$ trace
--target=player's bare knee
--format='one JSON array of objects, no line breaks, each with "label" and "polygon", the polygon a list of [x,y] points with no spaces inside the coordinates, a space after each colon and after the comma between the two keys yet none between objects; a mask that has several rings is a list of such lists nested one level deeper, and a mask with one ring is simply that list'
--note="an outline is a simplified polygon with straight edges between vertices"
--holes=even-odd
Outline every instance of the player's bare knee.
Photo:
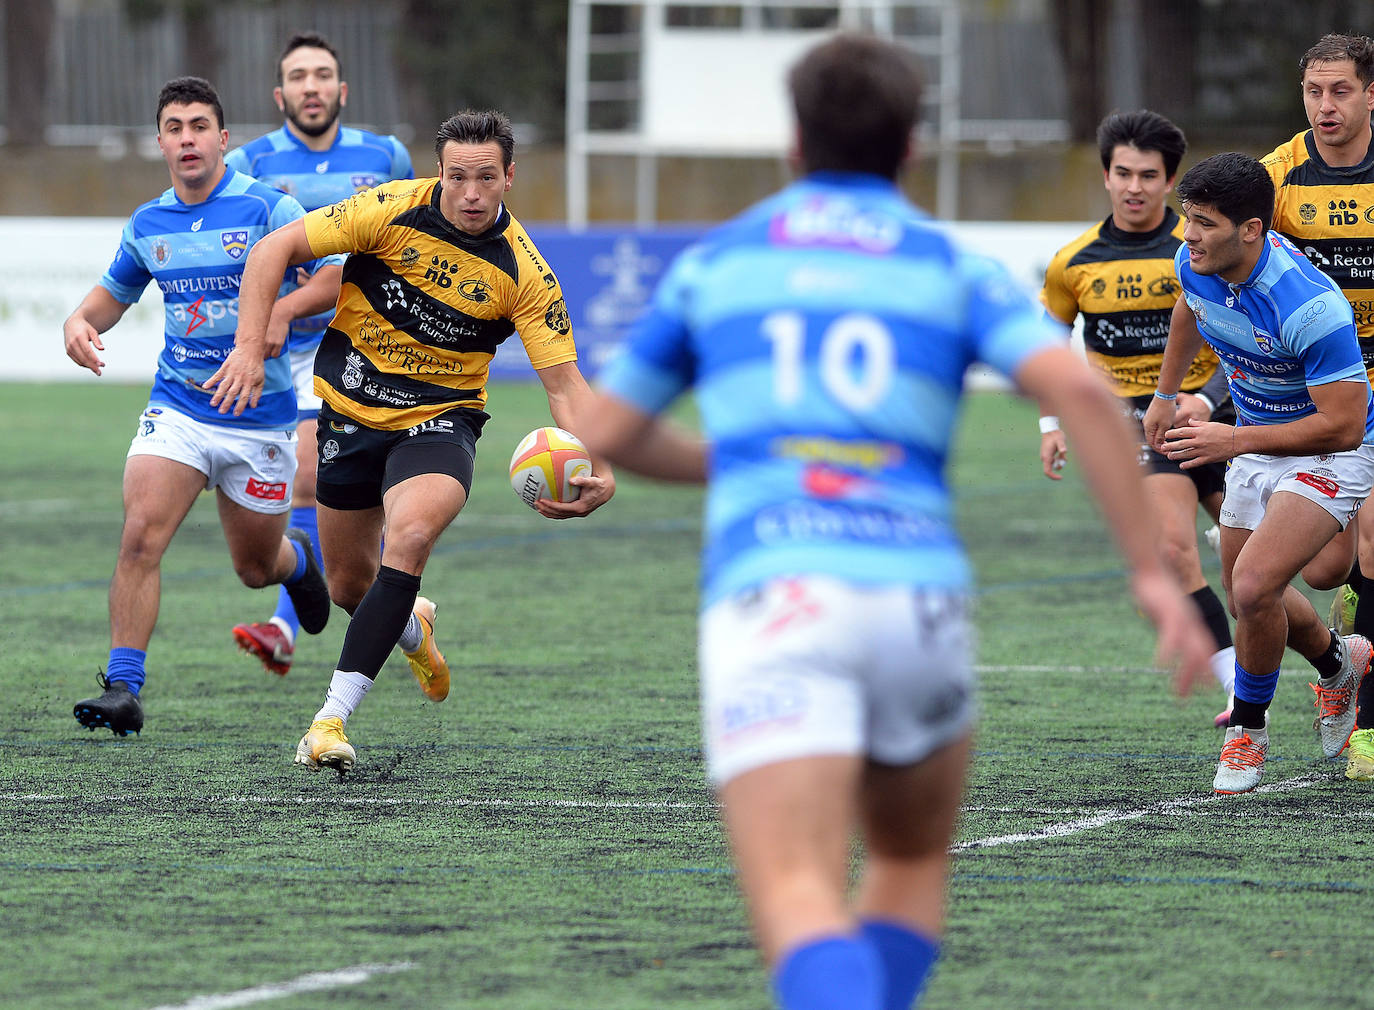
[{"label": "player's bare knee", "polygon": [[252,558],[241,560],[235,559],[234,566],[236,575],[246,587],[255,589],[262,588],[280,581],[276,576],[272,568],[271,559]]},{"label": "player's bare knee", "polygon": [[1263,570],[1234,571],[1229,595],[1232,611],[1238,620],[1255,614],[1267,612],[1275,606],[1281,605],[1282,595],[1288,580],[1279,581]]},{"label": "player's bare knee", "polygon": [[369,588],[372,580],[349,572],[336,573],[326,568],[326,580],[332,602],[350,614],[354,612]]}]

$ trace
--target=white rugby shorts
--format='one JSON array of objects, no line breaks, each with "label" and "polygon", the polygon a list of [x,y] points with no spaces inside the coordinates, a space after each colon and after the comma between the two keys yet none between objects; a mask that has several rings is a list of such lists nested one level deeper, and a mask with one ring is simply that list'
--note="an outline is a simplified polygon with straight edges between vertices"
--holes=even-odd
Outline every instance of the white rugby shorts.
[{"label": "white rugby shorts", "polygon": [[1354,450],[1331,454],[1300,456],[1283,456],[1263,454],[1245,454],[1232,459],[1227,471],[1225,495],[1220,514],[1221,525],[1254,531],[1258,527],[1273,493],[1281,491],[1294,493],[1315,503],[1332,515],[1344,530],[1374,486],[1374,447],[1363,445]]},{"label": "white rugby shorts", "polygon": [[323,401],[315,394],[313,385],[315,358],[318,344],[305,350],[289,352],[292,380],[297,402],[298,419],[316,419]]},{"label": "white rugby shorts", "polygon": [[702,614],[699,637],[703,729],[709,778],[717,786],[751,769],[790,759],[831,754],[864,755],[880,763],[900,766],[916,763],[969,731],[975,714],[972,637],[964,594],[902,587],[866,587],[823,576],[804,576],[778,580],[707,607]]},{"label": "white rugby shorts", "polygon": [[206,475],[206,488],[219,488],[232,501],[252,511],[265,514],[279,514],[289,511],[296,464],[294,431],[246,429],[207,424],[169,407],[150,405],[142,412],[127,457],[150,455],[173,460],[195,468]]}]

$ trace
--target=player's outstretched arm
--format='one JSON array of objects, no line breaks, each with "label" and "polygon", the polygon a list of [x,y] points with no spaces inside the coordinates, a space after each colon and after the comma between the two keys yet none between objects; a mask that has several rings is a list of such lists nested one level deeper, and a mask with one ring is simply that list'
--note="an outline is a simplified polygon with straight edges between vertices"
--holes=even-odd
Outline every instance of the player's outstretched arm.
[{"label": "player's outstretched arm", "polygon": [[220,367],[204,384],[204,389],[214,391],[210,402],[222,414],[232,409],[234,416],[240,416],[246,408],[258,406],[264,380],[263,362],[266,348],[266,329],[287,267],[315,258],[307,239],[303,221],[298,219],[270,233],[253,245],[249,252],[240,284],[239,315],[234,347]]},{"label": "player's outstretched arm", "polygon": [[703,440],[661,418],[647,414],[619,397],[603,391],[597,394],[581,426],[580,436],[591,451],[604,453],[612,461],[644,476],[666,481],[690,483],[705,483],[708,473],[708,449]]},{"label": "player's outstretched arm", "polygon": [[1192,602],[1183,593],[1158,552],[1160,536],[1138,468],[1134,443],[1115,397],[1102,380],[1066,348],[1050,348],[1030,355],[1014,375],[1020,389],[1054,409],[1074,446],[1079,465],[1131,571],[1132,591],[1140,608],[1155,625],[1158,633],[1157,661],[1176,666],[1175,687],[1185,695],[1194,683],[1210,680],[1209,659],[1215,647]]},{"label": "player's outstretched arm", "polygon": [[[1176,302],[1170,320],[1170,328],[1162,361],[1157,392],[1176,397],[1191,364],[1202,346],[1203,339],[1196,326],[1196,317],[1181,296]],[[1154,397],[1150,403],[1142,420],[1146,442],[1158,452],[1165,453],[1165,433],[1176,424],[1177,400]]]},{"label": "player's outstretched arm", "polygon": [[313,274],[301,276],[305,271],[297,271],[299,287],[278,299],[273,304],[265,334],[264,357],[273,357],[280,354],[288,339],[291,323],[297,319],[323,313],[336,305],[341,284],[342,265],[330,263],[321,267]]},{"label": "player's outstretched arm", "polygon": [[[546,391],[551,417],[558,426],[582,439],[581,429],[590,410],[594,395],[574,361],[535,370]],[[581,487],[581,493],[575,501],[563,503],[540,498],[535,504],[535,509],[547,518],[562,519],[585,516],[611,499],[615,492],[615,477],[608,459],[589,446],[592,463],[592,475],[571,477],[571,482]]]},{"label": "player's outstretched arm", "polygon": [[96,285],[85,297],[63,324],[64,345],[67,355],[79,366],[90,370],[98,376],[105,364],[98,354],[105,349],[99,335],[112,327],[128,309],[128,304],[118,301],[106,288]]}]

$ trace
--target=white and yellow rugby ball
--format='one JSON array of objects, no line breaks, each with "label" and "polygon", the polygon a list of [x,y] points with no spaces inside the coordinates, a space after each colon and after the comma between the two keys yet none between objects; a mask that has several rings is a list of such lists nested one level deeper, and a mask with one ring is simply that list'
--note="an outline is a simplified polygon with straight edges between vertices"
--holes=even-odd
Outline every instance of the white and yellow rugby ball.
[{"label": "white and yellow rugby ball", "polygon": [[580,496],[580,487],[571,483],[573,476],[592,474],[591,460],[583,443],[576,436],[563,429],[551,426],[536,429],[525,436],[518,444],[511,458],[509,473],[512,487],[519,498],[533,509],[538,499],[545,498],[562,503],[574,501]]}]

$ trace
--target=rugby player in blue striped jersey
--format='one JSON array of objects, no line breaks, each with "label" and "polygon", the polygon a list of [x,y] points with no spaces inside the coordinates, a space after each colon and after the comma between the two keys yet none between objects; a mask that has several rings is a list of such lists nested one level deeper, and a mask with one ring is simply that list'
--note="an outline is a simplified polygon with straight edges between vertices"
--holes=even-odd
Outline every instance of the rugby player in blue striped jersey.
[{"label": "rugby player in blue striped jersey", "polygon": [[[339,54],[326,38],[315,32],[293,34],[281,52],[273,98],[286,119],[282,126],[228,153],[226,164],[292,196],[308,211],[329,205],[386,181],[414,178],[411,160],[406,148],[396,137],[343,126],[338,119],[348,100],[348,83],[343,81]],[[292,490],[291,526],[307,531],[318,559],[320,551],[316,505],[316,432],[321,401],[312,390],[315,355],[329,321],[330,312],[294,321],[287,340],[297,401],[297,468]],[[276,609],[269,621],[237,624],[231,631],[240,648],[258,657],[269,672],[285,675],[291,666],[300,623],[288,592],[279,591]]]},{"label": "rugby player in blue striped jersey", "polygon": [[[305,215],[297,200],[226,167],[223,160],[228,137],[218,93],[202,78],[184,77],[167,82],[158,97],[157,142],[169,169],[172,187],[133,212],[111,265],[63,325],[65,350],[75,363],[100,375],[104,366],[102,334],[116,324],[152,280],[162,292],[165,309],[165,345],[158,357],[152,388],[128,452],[123,479],[124,522],[109,597],[111,644],[101,695],[76,704],[75,719],[92,730],[103,725],[118,735],[141,731],[144,718],[139,696],[146,677],[145,661],[160,602],[160,560],[201,490],[215,489],[221,524],[236,573],[246,586],[286,585],[308,633],[322,631],[329,617],[329,594],[305,534],[286,525],[295,460],[296,407],[288,360],[279,356],[265,359],[266,380],[257,401],[240,415],[224,416],[210,405],[211,394],[201,387],[233,349],[241,277],[250,247],[269,232]],[[338,296],[341,257],[307,264],[313,275],[304,287],[283,279],[272,310],[274,329],[282,335],[293,318],[321,312]]]},{"label": "rugby player in blue striped jersey", "polygon": [[[1181,656],[1180,687],[1206,674],[1212,640],[1157,551],[1157,532],[1116,398],[998,264],[965,253],[895,185],[917,122],[920,86],[909,57],[898,44],[842,34],[808,52],[789,76],[805,177],[711,233],[676,261],[575,429],[592,451],[653,477],[708,481],[699,657],[707,771],[720,797],[742,889],[783,1010],[909,1010],[936,960],[943,921],[948,854],[962,793],[975,705],[968,605],[970,567],[959,542],[945,472],[966,371],[976,360],[995,366],[1060,416],[1130,565],[1134,598],[1160,629],[1162,652]],[[686,389],[694,387],[706,443],[680,434],[657,416]],[[850,897],[852,835],[863,840],[860,881]]]}]

